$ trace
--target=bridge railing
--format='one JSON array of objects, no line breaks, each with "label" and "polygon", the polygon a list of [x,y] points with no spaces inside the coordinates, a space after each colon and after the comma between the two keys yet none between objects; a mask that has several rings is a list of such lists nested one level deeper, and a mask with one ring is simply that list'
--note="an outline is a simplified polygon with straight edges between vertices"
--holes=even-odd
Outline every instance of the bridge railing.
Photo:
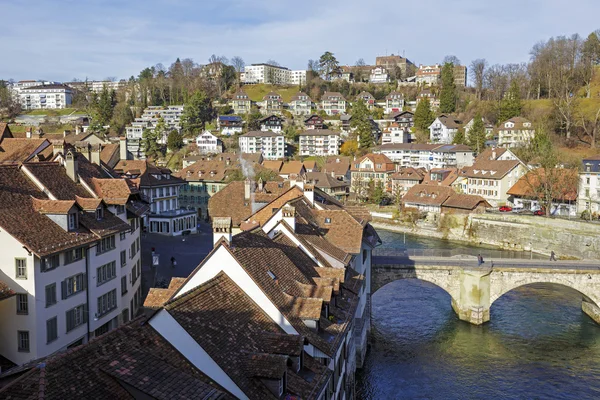
[{"label": "bridge railing", "polygon": [[373,251],[373,256],[390,257],[432,257],[445,258],[476,257],[480,254],[484,260],[503,259],[546,259],[547,256],[536,253],[505,250],[485,249],[467,249],[463,248],[451,249],[433,249],[429,248],[425,249],[421,248],[391,249],[384,249],[378,248]]}]

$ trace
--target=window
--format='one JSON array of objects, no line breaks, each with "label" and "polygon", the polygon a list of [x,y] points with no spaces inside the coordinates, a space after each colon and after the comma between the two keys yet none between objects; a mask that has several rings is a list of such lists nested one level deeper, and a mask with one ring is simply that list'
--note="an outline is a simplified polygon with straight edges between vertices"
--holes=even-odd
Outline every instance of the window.
[{"label": "window", "polygon": [[59,260],[59,254],[47,257],[41,259],[41,271],[44,272],[52,270],[56,268],[60,265]]},{"label": "window", "polygon": [[47,343],[51,343],[52,341],[56,340],[58,336],[57,331],[57,317],[54,317],[50,319],[46,321],[46,323]]},{"label": "window", "polygon": [[29,352],[29,331],[18,331],[18,351],[21,352]]},{"label": "window", "polygon": [[53,283],[51,284],[46,286],[45,289],[45,297],[46,307],[52,306],[52,305],[56,304],[57,300],[56,295],[56,285],[57,284]]},{"label": "window", "polygon": [[101,220],[103,218],[104,214],[103,209],[102,207],[98,207],[95,212],[95,216],[97,220]]},{"label": "window", "polygon": [[124,249],[122,252],[121,250],[120,257],[121,263],[121,267],[124,267],[126,264],[127,257],[126,256],[126,252]]},{"label": "window", "polygon": [[97,311],[98,309],[97,316],[99,317],[104,315],[113,310],[117,307],[116,298],[116,289],[114,289],[109,292],[97,298]]},{"label": "window", "polygon": [[134,257],[136,253],[136,250],[135,252],[136,246],[135,241],[131,243],[130,250],[130,259]]},{"label": "window", "polygon": [[61,287],[62,297],[63,300],[67,298],[72,295],[79,293],[85,289],[85,274],[80,274],[73,276],[66,279],[61,283]]},{"label": "window", "polygon": [[122,241],[126,239],[126,234],[125,232],[121,232],[120,235],[120,240]]},{"label": "window", "polygon": [[109,251],[115,248],[115,236],[109,236],[111,237],[107,237],[100,240],[97,246],[97,254],[101,254],[105,252]]},{"label": "window", "polygon": [[117,215],[121,214],[125,212],[125,206],[123,205],[117,205],[116,208],[116,213]]},{"label": "window", "polygon": [[69,213],[68,216],[68,230],[73,230],[77,228],[77,214],[75,213]]},{"label": "window", "polygon": [[82,259],[83,257],[83,248],[79,248],[71,250],[65,252],[65,265]]},{"label": "window", "polygon": [[588,177],[586,177],[586,184],[589,185],[590,183],[590,178]]},{"label": "window", "polygon": [[121,291],[122,295],[125,295],[127,292],[127,278],[128,277],[124,276],[121,279]]},{"label": "window", "polygon": [[22,258],[16,258],[15,261],[16,271],[16,275],[15,275],[17,279],[27,279],[27,274],[26,259]]},{"label": "window", "polygon": [[16,296],[17,310],[17,314],[22,315],[27,315],[28,313],[28,295],[26,294],[17,294]]},{"label": "window", "polygon": [[97,268],[97,287],[116,277],[116,261],[111,262],[103,265]]},{"label": "window", "polygon": [[67,332],[68,332],[83,324],[87,321],[87,315],[84,304],[82,304],[66,312]]}]

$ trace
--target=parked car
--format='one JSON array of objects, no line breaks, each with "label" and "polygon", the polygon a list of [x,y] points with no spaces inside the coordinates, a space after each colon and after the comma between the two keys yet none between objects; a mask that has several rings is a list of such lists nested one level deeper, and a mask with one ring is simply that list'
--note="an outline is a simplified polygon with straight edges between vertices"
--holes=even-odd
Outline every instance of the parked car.
[{"label": "parked car", "polygon": [[545,214],[545,212],[541,209],[535,210],[533,214],[537,216],[544,216]]},{"label": "parked car", "polygon": [[501,206],[500,208],[499,206],[499,211],[502,212],[511,212],[513,210],[512,207],[508,206]]},{"label": "parked car", "polygon": [[388,197],[383,197],[380,202],[379,205],[380,206],[386,206],[392,204],[392,199]]},{"label": "parked car", "polygon": [[513,213],[520,213],[524,211],[524,208],[522,207],[513,207],[512,210]]}]

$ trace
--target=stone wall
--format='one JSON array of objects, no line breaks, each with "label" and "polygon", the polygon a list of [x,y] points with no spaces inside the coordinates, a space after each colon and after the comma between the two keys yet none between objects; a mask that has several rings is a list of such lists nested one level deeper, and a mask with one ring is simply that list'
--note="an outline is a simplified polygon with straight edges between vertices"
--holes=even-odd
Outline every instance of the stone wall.
[{"label": "stone wall", "polygon": [[483,244],[497,246],[505,249],[531,251],[548,255],[553,250],[559,258],[600,259],[600,224],[575,220],[553,219],[536,216],[505,214],[445,215],[435,218],[431,216],[424,221],[420,221],[415,224],[392,223],[392,221],[375,218],[372,225],[377,228],[449,240],[464,241],[474,244]]}]

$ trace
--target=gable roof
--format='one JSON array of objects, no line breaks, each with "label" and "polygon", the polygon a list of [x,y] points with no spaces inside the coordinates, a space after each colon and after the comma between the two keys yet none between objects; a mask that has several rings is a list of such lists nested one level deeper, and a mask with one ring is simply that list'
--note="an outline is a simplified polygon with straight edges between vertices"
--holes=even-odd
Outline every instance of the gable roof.
[{"label": "gable roof", "polygon": [[459,209],[469,210],[473,210],[480,205],[482,205],[487,208],[492,206],[482,197],[478,195],[461,194],[457,193],[453,193],[442,205],[442,207],[454,208]]},{"label": "gable roof", "polygon": [[547,171],[543,168],[538,168],[530,171],[519,179],[507,192],[508,195],[522,197],[537,198],[541,192],[546,192],[552,194],[553,200],[566,201],[576,201],[578,193],[578,176],[576,170],[555,168],[547,178]]},{"label": "gable roof", "polygon": [[502,179],[507,174],[517,167],[521,162],[517,160],[479,160],[472,166],[464,169],[465,173],[465,176],[473,178],[482,178],[484,177],[490,179]]},{"label": "gable roof", "polygon": [[24,162],[30,160],[38,152],[51,144],[45,139],[8,138],[4,138],[0,144],[0,163],[5,163]]},{"label": "gable roof", "polygon": [[424,178],[427,172],[420,168],[407,167],[398,171],[391,175],[391,180],[413,180],[421,182]]},{"label": "gable roof", "polygon": [[279,172],[281,174],[294,174],[299,175],[306,172],[306,171],[302,162],[300,161],[290,161],[284,162]]},{"label": "gable roof", "polygon": [[333,135],[338,136],[341,134],[338,132],[332,131],[328,129],[308,129],[298,135],[300,136],[331,136]]},{"label": "gable roof", "polygon": [[338,100],[338,99],[334,99],[337,97],[340,101],[345,101],[345,99],[343,95],[341,93],[337,92],[326,92],[321,96],[322,101]]},{"label": "gable roof", "polygon": [[[302,92],[297,92],[296,94],[291,97],[290,102],[296,101],[312,101],[311,99],[306,93]],[[303,100],[300,99],[300,97],[305,97],[305,99]]]},{"label": "gable roof", "polygon": [[447,186],[417,184],[410,188],[402,198],[402,202],[405,203],[424,205],[441,206],[449,197],[455,193],[453,189]]},{"label": "gable roof", "polygon": [[395,170],[395,167],[393,163],[386,155],[377,153],[370,153],[363,156],[359,159],[352,162],[351,167],[351,171],[357,171],[361,169],[355,166],[368,159],[373,163],[372,169],[377,172],[390,172]]}]

